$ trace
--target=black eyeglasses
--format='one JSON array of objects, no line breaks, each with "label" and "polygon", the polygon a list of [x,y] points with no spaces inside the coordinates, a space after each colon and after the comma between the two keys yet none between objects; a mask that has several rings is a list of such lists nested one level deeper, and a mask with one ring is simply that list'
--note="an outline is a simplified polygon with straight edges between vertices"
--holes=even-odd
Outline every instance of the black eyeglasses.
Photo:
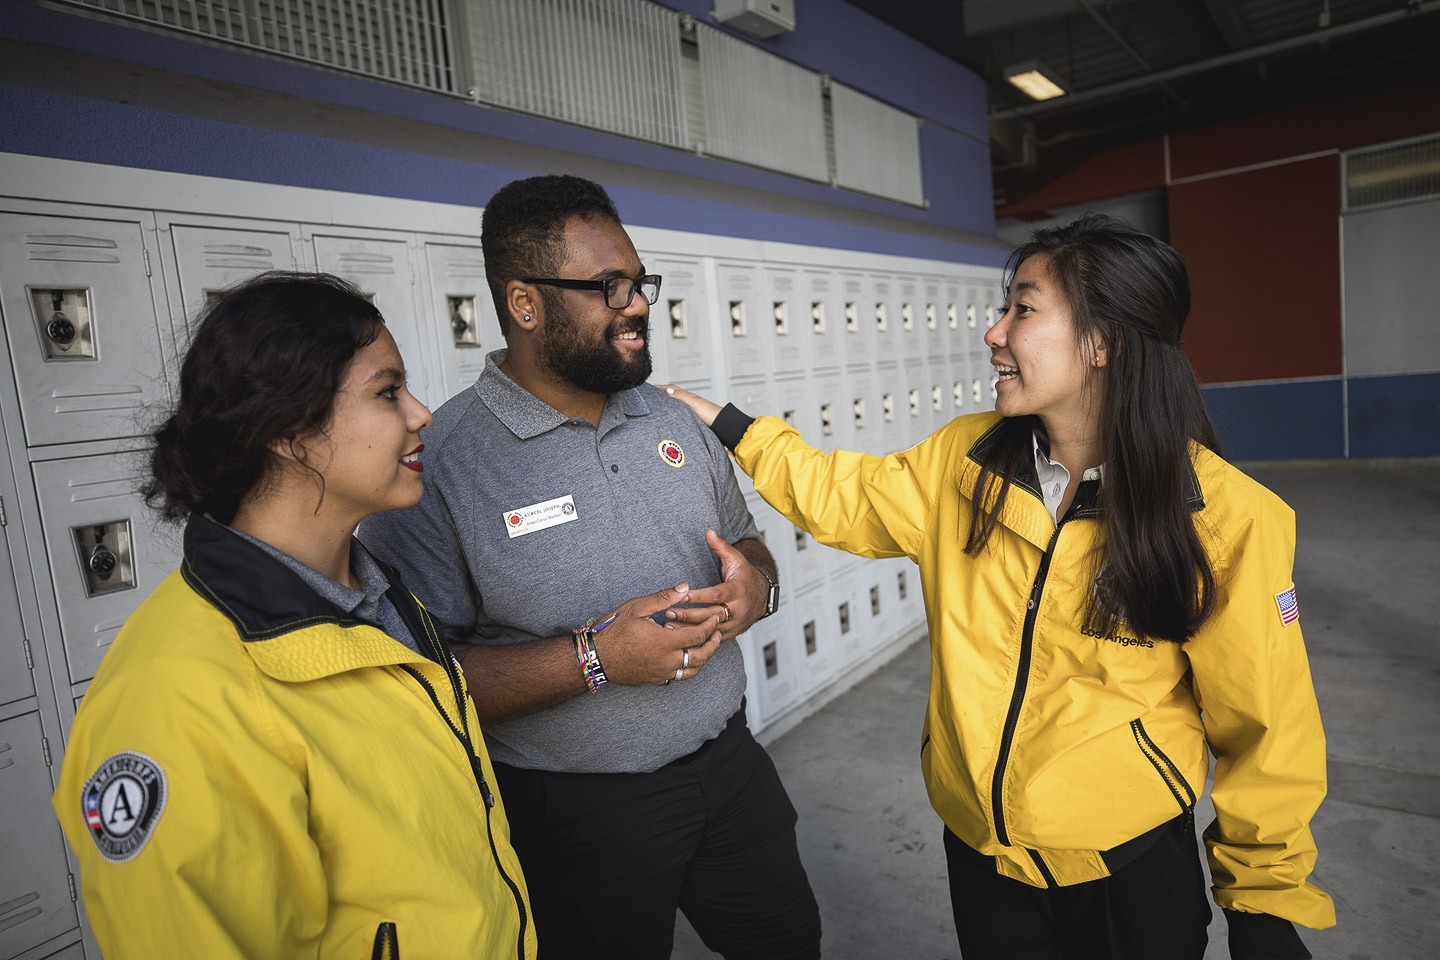
[{"label": "black eyeglasses", "polygon": [[577,280],[546,278],[523,278],[524,283],[548,285],[568,289],[600,291],[604,293],[606,306],[614,310],[624,310],[630,305],[637,290],[647,303],[654,304],[658,300],[662,276],[650,274],[634,279],[627,277],[615,277],[603,280]]}]

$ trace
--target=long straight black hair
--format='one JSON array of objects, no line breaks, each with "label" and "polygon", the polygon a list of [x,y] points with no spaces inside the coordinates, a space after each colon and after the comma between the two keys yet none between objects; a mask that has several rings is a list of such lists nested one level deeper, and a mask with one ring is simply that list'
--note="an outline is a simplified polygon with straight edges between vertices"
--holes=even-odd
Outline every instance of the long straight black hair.
[{"label": "long straight black hair", "polygon": [[[1095,337],[1104,347],[1108,362],[1097,368],[1101,449],[1105,470],[1099,501],[1104,529],[1094,591],[1085,614],[1085,629],[1102,636],[1111,634],[1123,622],[1138,635],[1184,643],[1212,612],[1215,580],[1192,517],[1191,440],[1219,453],[1219,444],[1191,364],[1181,348],[1181,335],[1190,307],[1189,279],[1182,260],[1172,248],[1113,217],[1089,214],[1065,226],[1039,230],[1010,256],[1005,272],[1007,290],[1020,266],[1035,256],[1066,299],[1075,329],[1077,352]],[[997,429],[994,455],[980,471],[973,492],[975,506],[965,552],[974,556],[988,543],[1012,480],[1032,456],[1032,432],[1040,424],[1036,417],[1007,418]]]}]

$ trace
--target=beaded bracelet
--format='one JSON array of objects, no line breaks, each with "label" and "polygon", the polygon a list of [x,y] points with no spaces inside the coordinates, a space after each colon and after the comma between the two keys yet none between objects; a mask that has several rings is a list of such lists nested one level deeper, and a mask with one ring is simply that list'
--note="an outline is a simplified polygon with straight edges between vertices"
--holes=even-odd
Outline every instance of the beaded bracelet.
[{"label": "beaded bracelet", "polygon": [[592,693],[597,692],[600,685],[608,682],[593,642],[594,635],[598,633],[613,622],[618,614],[618,609],[604,618],[591,617],[583,626],[572,631],[574,636],[575,650],[587,688]]}]

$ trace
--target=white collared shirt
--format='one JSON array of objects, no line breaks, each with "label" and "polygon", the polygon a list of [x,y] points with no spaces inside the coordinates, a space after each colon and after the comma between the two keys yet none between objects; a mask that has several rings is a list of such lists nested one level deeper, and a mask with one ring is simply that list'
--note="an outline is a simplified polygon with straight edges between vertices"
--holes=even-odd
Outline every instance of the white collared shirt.
[{"label": "white collared shirt", "polygon": [[[1034,431],[1032,435],[1037,481],[1045,505],[1053,520],[1058,524],[1058,510],[1070,480],[1070,473],[1066,467],[1048,457],[1048,445],[1043,445],[1039,431]],[[1081,478],[1082,482],[1088,480],[1103,480],[1104,464],[1085,470]]]}]

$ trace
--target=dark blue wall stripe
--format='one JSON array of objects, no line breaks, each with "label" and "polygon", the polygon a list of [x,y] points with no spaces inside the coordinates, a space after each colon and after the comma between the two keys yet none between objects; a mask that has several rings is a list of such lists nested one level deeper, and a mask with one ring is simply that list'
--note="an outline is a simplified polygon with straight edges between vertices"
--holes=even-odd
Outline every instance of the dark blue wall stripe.
[{"label": "dark blue wall stripe", "polygon": [[1440,456],[1440,373],[1350,379],[1348,384],[1350,416],[1350,456],[1355,457],[1412,456]]},{"label": "dark blue wall stripe", "polygon": [[1344,456],[1342,382],[1337,379],[1253,385],[1206,387],[1203,392],[1211,416],[1219,432],[1224,456],[1229,460],[1338,458]]}]

